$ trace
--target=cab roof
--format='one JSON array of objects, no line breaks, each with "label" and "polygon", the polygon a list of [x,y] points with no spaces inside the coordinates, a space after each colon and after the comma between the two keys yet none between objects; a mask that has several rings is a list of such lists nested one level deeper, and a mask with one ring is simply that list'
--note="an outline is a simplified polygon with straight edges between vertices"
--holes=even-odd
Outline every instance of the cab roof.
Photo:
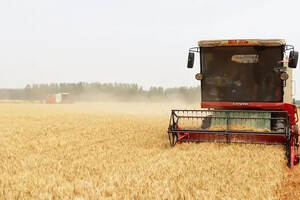
[{"label": "cab roof", "polygon": [[285,40],[283,39],[234,39],[230,40],[202,40],[198,42],[199,47],[210,47],[229,46],[282,46],[286,44]]}]

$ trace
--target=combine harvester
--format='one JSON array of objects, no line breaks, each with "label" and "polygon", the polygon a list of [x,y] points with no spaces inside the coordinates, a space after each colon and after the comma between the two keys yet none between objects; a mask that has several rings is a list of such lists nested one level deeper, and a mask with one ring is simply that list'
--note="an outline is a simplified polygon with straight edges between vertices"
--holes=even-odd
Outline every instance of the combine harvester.
[{"label": "combine harvester", "polygon": [[53,94],[48,96],[48,97],[43,100],[43,103],[50,104],[68,104],[73,103],[73,102],[70,97],[70,93],[56,93],[58,94]]},{"label": "combine harvester", "polygon": [[278,145],[285,145],[288,164],[290,168],[299,163],[298,145],[298,119],[297,106],[292,103],[291,68],[297,68],[298,52],[294,51],[294,47],[286,44],[284,40],[276,39],[265,40],[252,39],[248,40],[221,40],[199,41],[198,46],[189,50],[188,64],[187,68],[193,68],[195,52],[200,54],[200,73],[196,74],[195,78],[201,82],[201,107],[205,109],[197,110],[172,110],[169,124],[168,133],[171,146],[185,142],[201,142],[248,143]]}]

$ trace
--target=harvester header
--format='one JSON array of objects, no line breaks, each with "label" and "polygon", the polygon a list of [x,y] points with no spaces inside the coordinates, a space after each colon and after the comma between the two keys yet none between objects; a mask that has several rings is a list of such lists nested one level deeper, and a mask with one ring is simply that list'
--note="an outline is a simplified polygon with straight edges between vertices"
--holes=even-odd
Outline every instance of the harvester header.
[{"label": "harvester header", "polygon": [[189,50],[188,64],[188,68],[193,68],[194,63],[195,53],[199,54],[200,62],[200,72],[194,76],[201,84],[201,107],[205,109],[193,110],[172,110],[170,120],[168,131],[171,146],[184,142],[222,142],[229,143],[233,142],[267,144],[274,145],[284,145],[286,149],[286,153],[288,164],[291,168],[295,165],[299,163],[298,145],[298,119],[297,106],[285,101],[286,97],[293,94],[286,89],[288,79],[292,78],[291,69],[296,68],[298,59],[298,53],[292,45],[287,45],[284,39],[238,39],[234,40],[202,40],[198,42],[198,47],[194,47]]}]

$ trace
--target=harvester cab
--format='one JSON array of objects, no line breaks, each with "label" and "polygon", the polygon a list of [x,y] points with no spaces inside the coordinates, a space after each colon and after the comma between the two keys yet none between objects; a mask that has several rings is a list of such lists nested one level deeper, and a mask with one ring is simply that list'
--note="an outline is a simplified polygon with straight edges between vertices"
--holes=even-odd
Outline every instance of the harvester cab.
[{"label": "harvester cab", "polygon": [[196,74],[195,78],[201,83],[201,109],[197,110],[172,110],[169,124],[168,133],[171,147],[184,142],[202,142],[247,143],[281,145],[285,145],[288,164],[290,168],[299,163],[298,144],[298,119],[297,106],[292,103],[292,91],[291,82],[292,76],[291,69],[297,67],[298,53],[292,45],[286,45],[285,41],[280,39],[273,39],[265,40],[251,39],[249,40],[207,40],[198,42],[198,47],[191,48],[189,51],[187,68],[193,68],[195,56],[195,53],[199,54],[200,62],[200,72]]}]

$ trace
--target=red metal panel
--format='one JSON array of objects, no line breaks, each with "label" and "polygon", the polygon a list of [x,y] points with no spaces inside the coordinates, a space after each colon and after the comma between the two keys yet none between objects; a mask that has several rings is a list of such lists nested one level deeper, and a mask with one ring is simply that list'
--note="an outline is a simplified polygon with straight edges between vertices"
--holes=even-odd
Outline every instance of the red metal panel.
[{"label": "red metal panel", "polygon": [[56,103],[56,99],[52,97],[49,97],[45,99],[45,103],[50,104],[55,104]]},{"label": "red metal panel", "polygon": [[284,104],[286,103],[282,103],[262,102],[201,102],[201,107],[204,108],[215,108],[238,109],[254,109],[271,110],[269,109],[276,110],[283,110]]}]

